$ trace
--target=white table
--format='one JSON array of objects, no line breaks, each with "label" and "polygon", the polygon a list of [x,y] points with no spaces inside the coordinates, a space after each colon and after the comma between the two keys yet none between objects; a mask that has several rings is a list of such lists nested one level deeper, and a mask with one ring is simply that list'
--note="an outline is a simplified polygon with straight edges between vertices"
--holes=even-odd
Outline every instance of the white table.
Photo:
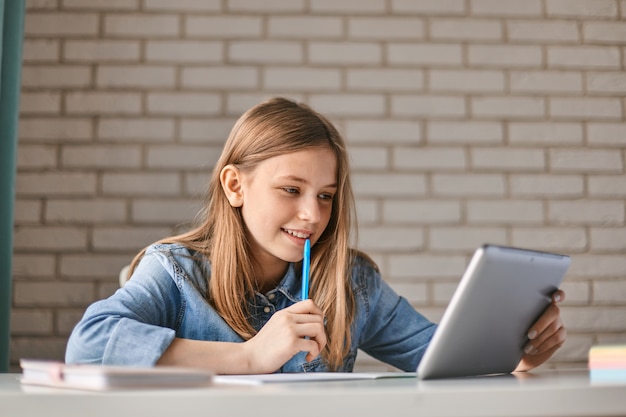
[{"label": "white table", "polygon": [[587,370],[549,370],[525,374],[449,380],[421,381],[410,378],[353,381],[307,382],[253,386],[218,386],[188,389],[133,390],[109,392],[91,392],[56,389],[21,385],[18,374],[0,374],[0,417],[34,416],[59,417],[122,417],[126,416],[141,417],[245,416],[249,417],[270,416],[324,417],[329,416],[363,417],[420,416],[527,416],[586,416],[590,417],[613,416],[626,416],[626,383],[596,384],[590,380]]}]

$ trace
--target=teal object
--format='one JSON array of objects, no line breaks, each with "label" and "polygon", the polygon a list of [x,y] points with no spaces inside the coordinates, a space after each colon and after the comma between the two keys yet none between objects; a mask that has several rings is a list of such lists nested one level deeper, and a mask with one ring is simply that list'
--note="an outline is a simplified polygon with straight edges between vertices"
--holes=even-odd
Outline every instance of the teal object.
[{"label": "teal object", "polygon": [[1,61],[0,72],[0,372],[8,372],[10,357],[10,316],[12,300],[12,263],[16,165],[17,143],[18,135],[19,103],[21,80],[21,68],[25,7],[24,0],[0,0],[0,57]]}]

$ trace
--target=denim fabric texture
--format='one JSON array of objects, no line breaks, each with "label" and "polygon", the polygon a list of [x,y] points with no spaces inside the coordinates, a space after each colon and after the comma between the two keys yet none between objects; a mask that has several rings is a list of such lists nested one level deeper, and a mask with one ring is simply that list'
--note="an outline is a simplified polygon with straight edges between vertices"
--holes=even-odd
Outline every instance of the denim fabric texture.
[{"label": "denim fabric texture", "polygon": [[[90,363],[112,365],[153,366],[175,337],[211,341],[244,342],[241,338],[220,316],[206,300],[207,284],[205,276],[210,274],[210,265],[208,261],[192,254],[187,248],[176,244],[153,244],[148,250],[127,284],[110,297],[96,302],[89,306],[81,320],[75,327],[69,339],[66,352],[66,363]],[[351,276],[357,309],[352,328],[351,349],[340,371],[351,372],[359,349],[382,361],[405,371],[415,371],[420,360],[435,330],[436,326],[419,313],[402,297],[397,294],[384,282],[374,266],[364,258],[357,258]],[[250,323],[259,330],[275,312],[300,301],[301,273],[291,264],[279,286],[265,294],[256,293],[254,299],[248,300],[252,314]],[[278,372],[312,372],[329,370],[320,357],[308,363],[305,359],[305,353],[301,352],[290,359]]]}]

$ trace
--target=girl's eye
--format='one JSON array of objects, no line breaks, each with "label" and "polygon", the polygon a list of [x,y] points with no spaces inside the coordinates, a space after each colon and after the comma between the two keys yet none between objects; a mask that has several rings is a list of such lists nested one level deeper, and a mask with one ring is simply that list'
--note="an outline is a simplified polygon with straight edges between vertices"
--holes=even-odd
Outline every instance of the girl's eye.
[{"label": "girl's eye", "polygon": [[296,188],[292,187],[283,187],[283,189],[286,193],[291,194],[296,194],[300,191]]},{"label": "girl's eye", "polygon": [[324,193],[319,195],[320,199],[325,200],[333,200],[334,196],[332,194],[326,193]]}]

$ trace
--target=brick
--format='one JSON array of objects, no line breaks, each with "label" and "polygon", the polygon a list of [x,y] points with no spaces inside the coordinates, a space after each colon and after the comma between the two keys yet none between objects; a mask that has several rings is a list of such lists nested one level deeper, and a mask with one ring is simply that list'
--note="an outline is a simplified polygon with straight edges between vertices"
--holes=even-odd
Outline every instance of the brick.
[{"label": "brick", "polygon": [[149,114],[184,115],[212,115],[218,113],[221,109],[220,95],[212,93],[199,93],[165,92],[161,93],[157,92],[149,92],[147,98],[147,109]]},{"label": "brick", "polygon": [[17,307],[35,306],[39,307],[56,306],[84,306],[89,304],[93,299],[93,285],[88,283],[66,282],[15,282],[15,289],[14,302]]},{"label": "brick", "polygon": [[185,34],[190,37],[209,37],[213,39],[231,39],[240,37],[255,38],[262,36],[263,26],[263,22],[260,17],[250,16],[190,16],[185,19]]},{"label": "brick", "polygon": [[618,22],[614,23],[610,22],[583,22],[583,31],[585,43],[601,43],[618,44],[623,45],[624,41],[626,38],[626,22]]},{"label": "brick", "polygon": [[63,45],[63,57],[64,61],[87,62],[94,62],[99,63],[105,61],[109,62],[113,61],[122,62],[138,62],[141,56],[140,41],[122,40],[80,40],[68,39]]},{"label": "brick", "polygon": [[69,196],[92,195],[96,192],[96,175],[92,173],[68,172],[46,172],[42,173],[20,173],[16,179],[16,192],[17,196],[43,196],[43,197],[64,195]]},{"label": "brick", "polygon": [[512,122],[508,124],[508,133],[510,144],[543,145],[583,145],[583,128],[581,123],[555,122],[541,122],[537,123],[521,122]]},{"label": "brick", "polygon": [[37,224],[41,221],[42,206],[42,202],[38,200],[27,200],[17,199],[14,204],[14,224],[24,225],[33,224]]},{"label": "brick", "polygon": [[303,12],[305,9],[305,0],[265,0],[262,4],[255,0],[229,0],[228,5],[228,10],[233,11],[258,12]]},{"label": "brick", "polygon": [[469,223],[478,224],[505,224],[518,225],[543,224],[544,220],[543,203],[539,201],[511,200],[505,200],[503,201],[469,201],[467,205],[467,219]]},{"label": "brick", "polygon": [[624,225],[625,216],[624,211],[624,205],[622,201],[582,200],[574,201],[548,201],[549,221],[555,224],[601,225]]},{"label": "brick", "polygon": [[505,186],[504,175],[498,174],[476,174],[472,173],[464,174],[441,174],[437,173],[432,175],[432,185],[434,194],[440,196],[455,196],[459,197],[468,196],[503,196],[505,192]]},{"label": "brick", "polygon": [[167,142],[173,141],[175,134],[175,122],[171,119],[143,118],[104,118],[99,118],[96,133],[98,140],[115,141],[125,141]]},{"label": "brick", "polygon": [[526,17],[541,17],[543,13],[541,1],[539,0],[527,0],[523,2],[520,2],[516,0],[472,0],[470,4],[471,6],[471,14],[479,16],[503,16]]},{"label": "brick", "polygon": [[92,120],[85,118],[27,118],[21,117],[18,129],[20,140],[43,140],[51,142],[56,141],[85,141],[89,140],[93,137],[92,130]]},{"label": "brick", "polygon": [[332,0],[311,0],[310,8],[312,12],[329,13],[356,13],[360,14],[371,13],[382,13],[386,11],[386,4],[385,0],[346,0],[339,2]]},{"label": "brick", "polygon": [[353,17],[348,20],[348,36],[352,39],[379,39],[388,42],[394,40],[415,40],[424,39],[425,35],[425,27],[422,21],[416,18],[394,17],[389,18],[375,17]]},{"label": "brick", "polygon": [[588,175],[588,191],[590,196],[607,197],[615,198],[618,197],[626,197],[626,181],[623,181],[624,177],[622,173],[621,175]]},{"label": "brick", "polygon": [[145,58],[147,62],[170,63],[222,63],[224,59],[224,46],[222,42],[200,41],[194,41],[187,39],[183,41],[173,40],[154,40],[150,39],[146,41],[145,50]]},{"label": "brick", "polygon": [[299,17],[277,16],[268,17],[268,35],[272,38],[301,39],[306,39],[315,38],[319,39],[338,38],[343,36],[344,32],[342,19],[338,17],[325,17],[311,16]]},{"label": "brick", "polygon": [[39,336],[27,337],[29,336],[12,337],[10,348],[10,361],[13,363],[18,363],[20,358],[36,358],[63,361],[67,342],[67,338],[61,338],[51,337],[43,338]]},{"label": "brick", "polygon": [[582,74],[578,72],[548,71],[514,71],[510,73],[510,87],[512,92],[549,94],[552,93],[583,93],[583,87]]},{"label": "brick", "polygon": [[607,94],[623,96],[626,94],[626,74],[619,72],[589,72],[587,74],[586,83],[587,91],[591,93]]},{"label": "brick", "polygon": [[471,165],[474,169],[497,170],[501,172],[514,171],[543,171],[545,168],[545,154],[543,149],[505,148],[475,148],[471,150]]},{"label": "brick", "polygon": [[[236,91],[226,93],[225,110],[227,115],[236,119],[240,117],[245,112],[252,107],[263,101],[275,96],[278,95],[288,98],[297,102],[304,102],[305,98],[303,93],[294,94],[293,92],[284,92],[281,94],[270,94],[258,92],[237,92]],[[337,77],[337,82],[340,83],[341,76],[340,72],[333,71]],[[287,78],[292,71],[287,71],[283,73]],[[279,77],[275,77],[277,84],[280,84]],[[290,83],[297,84],[296,80],[289,80]],[[281,86],[277,87],[278,91],[283,91]],[[310,80],[302,80],[303,82]]]},{"label": "brick", "polygon": [[310,42],[308,45],[308,62],[315,64],[354,65],[378,65],[382,64],[383,55],[382,46],[375,43],[353,42]]},{"label": "brick", "polygon": [[616,277],[621,278],[623,277],[623,271],[626,270],[626,258],[619,255],[590,255],[584,254],[575,258],[570,269],[570,275],[573,277],[578,277],[598,279],[599,278],[612,278]]},{"label": "brick", "polygon": [[198,200],[159,200],[155,199],[137,200],[137,199],[132,202],[131,211],[132,221],[136,224],[142,224],[146,223],[155,224],[166,224],[186,222],[191,221],[196,215],[200,207]]},{"label": "brick", "polygon": [[32,310],[20,309],[14,309],[11,313],[11,322],[10,320],[11,332],[14,335],[45,335],[53,333],[53,314],[51,310],[42,310],[36,309]]},{"label": "brick", "polygon": [[392,116],[430,117],[432,118],[447,117],[463,117],[467,113],[465,101],[463,97],[451,96],[436,96],[420,95],[418,96],[406,95],[391,96],[391,112]]},{"label": "brick", "polygon": [[564,301],[562,303],[567,306],[576,305],[588,305],[591,299],[590,283],[586,282],[574,282],[568,279],[567,274],[560,288],[565,292],[566,296]]},{"label": "brick", "polygon": [[181,71],[182,86],[187,89],[249,89],[253,89],[258,88],[259,77],[257,69],[252,67],[223,67],[196,68],[186,68]]},{"label": "brick", "polygon": [[102,145],[91,145],[87,146],[79,145],[67,146],[62,149],[61,156],[62,166],[74,168],[80,167],[85,168],[107,168],[111,169],[120,168],[138,168],[141,164],[141,151],[140,147],[122,146],[111,147]]},{"label": "brick", "polygon": [[511,232],[511,241],[514,246],[521,247],[525,247],[552,252],[563,252],[567,253],[584,251],[588,246],[588,242],[585,229],[582,227],[535,227],[528,228],[514,227]]},{"label": "brick", "polygon": [[576,332],[602,332],[611,331],[624,332],[626,329],[626,307],[618,307],[614,306],[610,308],[595,306],[586,306],[583,308],[561,308],[561,315],[564,322],[568,324],[568,330]]},{"label": "brick", "polygon": [[434,92],[504,92],[505,84],[504,77],[504,73],[499,71],[448,70],[431,70],[429,73],[429,89]]},{"label": "brick", "polygon": [[510,188],[512,196],[529,197],[543,197],[547,198],[556,197],[568,197],[572,198],[579,197],[583,197],[585,189],[584,178],[582,175],[564,175],[546,174],[524,175],[515,174],[510,176]]},{"label": "brick", "polygon": [[544,116],[546,106],[544,98],[534,97],[473,97],[471,102],[473,115],[480,117],[527,118],[539,118]]},{"label": "brick", "polygon": [[500,41],[503,37],[503,30],[502,25],[499,21],[484,19],[453,19],[433,18],[430,23],[430,38],[434,40],[482,41],[480,40]]},{"label": "brick", "polygon": [[61,0],[64,9],[92,9],[115,10],[139,10],[139,0]]},{"label": "brick", "polygon": [[401,66],[412,65],[460,66],[463,62],[463,47],[459,44],[434,44],[396,43],[390,42],[387,47],[387,61],[391,64]]},{"label": "brick", "polygon": [[55,324],[57,328],[58,333],[66,336],[66,340],[75,326],[80,320],[84,313],[84,309],[65,309],[57,311]]},{"label": "brick", "polygon": [[151,168],[177,168],[190,170],[193,169],[200,169],[204,171],[208,168],[211,168],[218,159],[221,152],[221,147],[209,146],[154,146],[148,148],[147,152],[146,161],[147,166]]},{"label": "brick", "polygon": [[461,221],[461,206],[459,202],[453,201],[427,200],[403,200],[385,199],[382,204],[383,221],[388,224],[406,223],[407,224],[422,224],[426,225],[433,224],[444,224],[457,223]]},{"label": "brick", "polygon": [[600,304],[623,305],[624,301],[626,298],[626,280],[621,280],[617,281],[593,281],[593,303]]},{"label": "brick", "polygon": [[151,195],[155,196],[168,195],[177,195],[181,193],[181,182],[179,174],[170,173],[148,172],[141,172],[139,173],[104,173],[102,176],[102,191],[105,195],[144,196]]},{"label": "brick", "polygon": [[576,149],[552,149],[549,153],[551,170],[558,172],[565,171],[587,173],[596,172],[622,172],[623,168],[623,164],[621,156],[616,152],[608,150]]},{"label": "brick", "polygon": [[232,118],[204,118],[200,120],[190,119],[184,119],[180,121],[180,138],[183,142],[214,143],[223,144],[228,136],[236,120]]},{"label": "brick", "polygon": [[465,150],[461,148],[405,148],[397,147],[392,150],[392,158],[393,162],[392,167],[400,170],[425,171],[437,171],[439,170],[452,171],[466,170],[468,163]]},{"label": "brick", "polygon": [[66,109],[68,113],[77,114],[135,114],[140,113],[142,107],[141,100],[141,95],[137,93],[107,92],[99,92],[89,91],[87,92],[81,92],[67,93],[66,98]]},{"label": "brick", "polygon": [[375,251],[382,252],[419,250],[423,248],[424,242],[423,230],[418,227],[392,227],[388,226],[378,227],[374,226],[370,227],[366,226],[359,229],[359,249],[366,251]]},{"label": "brick", "polygon": [[596,146],[612,145],[621,146],[624,144],[624,139],[626,136],[626,123],[620,123],[587,123],[587,138],[589,145]]},{"label": "brick", "polygon": [[263,63],[275,65],[278,64],[304,64],[304,50],[303,46],[300,42],[282,41],[263,41],[233,41],[228,43],[228,58],[230,62],[245,63],[252,63],[256,64]]},{"label": "brick", "polygon": [[99,65],[96,71],[96,86],[103,88],[130,88],[134,89],[153,88],[174,88],[176,81],[176,75],[175,68],[171,67],[149,66],[117,66]]},{"label": "brick", "polygon": [[418,304],[425,304],[427,301],[427,295],[428,293],[426,284],[420,283],[421,284],[405,283],[390,283],[391,287],[396,293],[405,298],[413,305]]},{"label": "brick", "polygon": [[30,12],[26,14],[24,24],[24,33],[26,37],[42,36],[47,37],[88,36],[94,36],[98,34],[100,29],[99,16],[94,13],[78,13],[74,12],[70,13],[66,12],[55,11],[51,13],[45,12]]},{"label": "brick", "polygon": [[435,2],[428,0],[392,0],[391,4],[392,12],[400,14],[406,13],[429,14],[433,14],[458,15],[466,13],[465,0],[442,0]]},{"label": "brick", "polygon": [[18,169],[29,169],[37,168],[42,169],[49,168],[53,168],[57,166],[57,150],[55,146],[39,145],[19,145],[17,151],[17,165]]},{"label": "brick", "polygon": [[175,3],[167,0],[145,0],[143,6],[144,10],[171,11],[179,11],[187,13],[190,12],[218,12],[222,11],[222,5],[220,0],[177,0]]},{"label": "brick", "polygon": [[265,69],[262,76],[262,84],[264,88],[269,89],[293,90],[297,91],[312,90],[336,91],[341,85],[341,72],[335,69],[321,68],[282,68],[277,67]]},{"label": "brick", "polygon": [[26,254],[14,253],[12,260],[12,276],[18,279],[26,277],[29,279],[37,278],[38,279],[52,279],[56,272],[56,256],[53,254]]},{"label": "brick", "polygon": [[24,63],[37,62],[55,62],[59,61],[60,53],[60,40],[52,39],[23,39],[22,57]]},{"label": "brick", "polygon": [[509,41],[515,41],[550,44],[559,43],[577,43],[581,38],[576,22],[564,21],[545,21],[539,20],[533,21],[521,20],[507,21],[507,32]]},{"label": "brick", "polygon": [[434,283],[433,288],[433,301],[435,305],[447,306],[451,299],[458,286],[458,281],[453,282],[438,282]]},{"label": "brick", "polygon": [[606,46],[574,46],[570,47],[562,46],[548,46],[547,51],[547,63],[549,68],[569,68],[592,69],[600,68],[605,69],[620,69],[620,50],[616,47]]},{"label": "brick", "polygon": [[[100,254],[96,255],[88,254],[81,254],[79,255],[62,255],[60,263],[60,273],[62,277],[69,279],[93,280],[100,279],[110,279],[117,282],[120,270],[132,260],[132,256],[111,254]],[[138,251],[144,246],[140,246],[132,249]]]},{"label": "brick", "polygon": [[57,226],[53,227],[37,226],[30,226],[28,227],[16,227],[14,233],[14,248],[18,250],[37,250],[47,253],[51,253],[76,250],[83,250],[87,245],[87,230],[75,227],[65,227]]},{"label": "brick", "polygon": [[383,95],[373,94],[316,94],[311,96],[310,105],[316,110],[328,116],[374,116],[379,117],[384,115],[385,111],[385,99]]},{"label": "brick", "polygon": [[111,36],[138,37],[149,37],[156,38],[170,36],[177,36],[180,31],[180,20],[177,16],[169,15],[156,15],[138,14],[134,15],[128,14],[108,14],[104,16],[104,34]]},{"label": "brick", "polygon": [[592,227],[590,230],[590,247],[592,251],[622,251],[626,250],[626,227],[620,227],[602,228]]},{"label": "brick", "polygon": [[350,90],[359,91],[388,91],[409,92],[422,91],[424,87],[424,76],[423,71],[409,69],[405,70],[401,69],[347,69],[347,86]]},{"label": "brick", "polygon": [[428,121],[426,133],[428,143],[433,144],[449,143],[462,144],[501,144],[503,141],[503,131],[502,124],[498,122],[460,121],[456,122],[452,121],[442,121],[444,122]]},{"label": "brick", "polygon": [[521,67],[528,67],[535,68],[543,65],[543,56],[541,47],[536,45],[468,45],[468,61],[471,66],[498,67],[510,68]]},{"label": "brick", "polygon": [[61,94],[54,92],[44,92],[38,93],[22,92],[20,96],[19,109],[20,115],[35,114],[57,114],[61,112]]},{"label": "brick", "polygon": [[378,144],[382,143],[389,144],[416,144],[421,143],[421,123],[413,121],[391,120],[348,120],[345,124],[345,138],[348,143],[355,144]]},{"label": "brick", "polygon": [[79,224],[119,223],[126,220],[126,203],[121,200],[78,200],[74,199],[68,200],[49,199],[46,205],[44,218],[46,223]]},{"label": "brick", "polygon": [[617,17],[617,4],[615,0],[547,0],[546,7],[548,16],[571,17],[581,17],[606,18]]},{"label": "brick", "polygon": [[405,255],[390,255],[389,279],[432,279],[455,278],[460,277],[466,267],[466,257],[459,255],[451,255],[447,254],[443,256],[431,255],[421,255],[409,254]]},{"label": "brick", "polygon": [[357,170],[361,169],[366,170],[383,170],[389,168],[389,153],[388,149],[380,147],[352,147],[350,150],[350,166],[352,170]]},{"label": "brick", "polygon": [[39,65],[35,66],[29,65],[25,65],[22,69],[22,86],[25,88],[38,88],[42,89],[47,88],[66,88],[87,87],[92,84],[92,79],[91,70],[88,66],[76,65]]},{"label": "brick", "polygon": [[395,196],[414,197],[424,195],[426,190],[426,183],[424,175],[414,174],[357,174],[352,175],[354,194],[360,198],[368,196],[386,197]]},{"label": "brick", "polygon": [[378,207],[378,203],[372,200],[362,199],[356,199],[355,203],[358,221],[359,224],[368,224],[379,223],[380,219],[380,210]]},{"label": "brick", "polygon": [[[105,251],[116,250],[114,251],[129,250],[137,251],[148,245],[171,234],[170,228],[156,227],[147,227],[142,228],[124,226],[126,227],[105,227],[94,228],[92,240],[93,248],[98,251]],[[82,258],[75,260],[82,263]],[[132,259],[128,259],[129,264]]]},{"label": "brick", "polygon": [[472,251],[476,248],[486,243],[499,244],[507,244],[507,232],[505,228],[501,227],[461,227],[455,226],[453,227],[431,227],[428,237],[429,247],[431,250],[440,251],[456,252],[463,251]]}]

